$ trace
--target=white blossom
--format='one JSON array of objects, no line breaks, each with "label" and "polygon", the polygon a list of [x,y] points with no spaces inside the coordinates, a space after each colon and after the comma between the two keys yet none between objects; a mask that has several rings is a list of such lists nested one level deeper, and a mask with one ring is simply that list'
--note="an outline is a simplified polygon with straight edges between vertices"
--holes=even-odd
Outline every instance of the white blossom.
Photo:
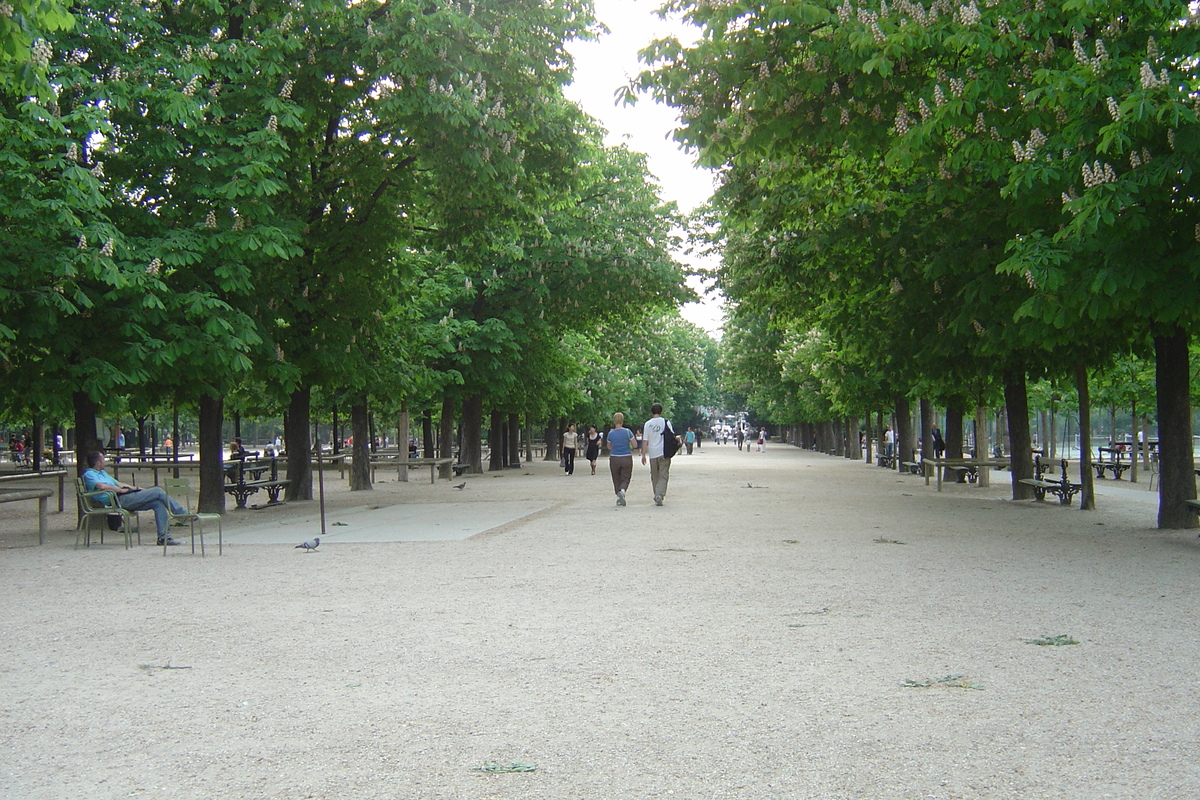
[{"label": "white blossom", "polygon": [[82,250],[87,248],[88,244],[86,236],[81,234],[77,242],[77,248]]},{"label": "white blossom", "polygon": [[1119,106],[1114,97],[1107,97],[1106,103],[1108,112],[1114,121],[1119,121],[1121,117]]},{"label": "white blossom", "polygon": [[162,263],[161,259],[156,257],[149,264],[147,268],[147,274],[152,275],[158,275],[161,269]]},{"label": "white blossom", "polygon": [[101,249],[101,254],[106,257],[112,257],[114,253],[114,239],[110,237],[105,243]]},{"label": "white blossom", "polygon": [[217,223],[215,211],[209,210],[206,215],[205,222],[205,227],[209,229],[214,229],[217,227]]}]

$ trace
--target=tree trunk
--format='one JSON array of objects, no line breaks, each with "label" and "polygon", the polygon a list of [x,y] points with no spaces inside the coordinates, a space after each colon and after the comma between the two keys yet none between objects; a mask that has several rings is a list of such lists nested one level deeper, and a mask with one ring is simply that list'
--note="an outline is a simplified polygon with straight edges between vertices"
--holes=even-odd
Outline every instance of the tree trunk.
[{"label": "tree trunk", "polygon": [[432,409],[427,409],[423,412],[422,421],[422,446],[425,458],[433,458],[436,451],[434,437],[432,419]]},{"label": "tree trunk", "polygon": [[1195,476],[1193,470],[1193,439],[1189,387],[1188,335],[1178,326],[1154,336],[1155,349],[1160,471],[1158,524],[1159,528],[1184,529],[1197,527],[1197,517],[1184,501],[1196,498]]},{"label": "tree trunk", "polygon": [[284,421],[284,432],[286,453],[287,479],[290,483],[286,488],[285,499],[289,501],[309,500],[313,499],[311,466],[312,450],[309,433],[311,406],[311,388],[306,385],[293,391],[289,399],[288,413]]},{"label": "tree trunk", "polygon": [[409,444],[411,421],[411,415],[406,404],[399,413],[397,421],[397,438],[399,469],[398,479],[402,482],[408,482],[408,464],[410,451]]},{"label": "tree trunk", "polygon": [[914,439],[912,421],[911,404],[907,398],[899,398],[896,402],[895,410],[896,422],[895,431],[896,437],[896,456],[894,469],[899,470],[902,462],[913,461]]},{"label": "tree trunk", "polygon": [[460,463],[469,463],[468,474],[483,474],[482,457],[482,417],[483,395],[475,392],[464,399],[462,411],[462,439],[460,445]]},{"label": "tree trunk", "polygon": [[488,439],[490,452],[488,471],[498,471],[504,468],[505,443],[504,438],[504,417],[500,409],[493,409],[490,414]]},{"label": "tree trunk", "polygon": [[87,456],[90,452],[103,450],[103,445],[96,431],[97,404],[85,392],[77,391],[72,394],[74,410],[75,443],[77,474],[81,475],[89,466],[87,462]]},{"label": "tree trunk", "polygon": [[1139,427],[1139,419],[1137,413],[1137,404],[1134,400],[1131,405],[1131,439],[1130,462],[1130,477],[1129,479],[1131,483],[1138,483],[1139,461],[1138,455],[1139,451],[1139,443],[1141,439]]},{"label": "tree trunk", "polygon": [[[977,406],[975,418],[975,451],[974,458],[979,459],[985,459],[991,456],[988,426],[988,409],[984,406]],[[990,471],[981,469],[978,474],[978,486],[983,487],[990,486]]]},{"label": "tree trunk", "polygon": [[[947,404],[946,413],[946,423],[944,435],[946,447],[944,458],[964,458],[964,427],[965,407],[961,399],[953,399]],[[965,473],[956,470],[957,480],[961,481],[965,480]],[[944,469],[943,480],[947,477]]]},{"label": "tree trunk", "polygon": [[543,461],[559,461],[559,456],[557,450],[557,436],[553,420],[551,420],[544,429],[544,435],[545,449]]},{"label": "tree trunk", "polygon": [[203,392],[199,398],[198,422],[199,428],[199,484],[197,496],[197,511],[204,513],[223,513],[226,508],[223,435],[223,397]]},{"label": "tree trunk", "polygon": [[869,465],[873,459],[873,430],[871,427],[871,416],[869,412],[863,417],[864,437],[865,463]]},{"label": "tree trunk", "polygon": [[1033,477],[1032,448],[1029,419],[1026,375],[1023,370],[1014,369],[1005,372],[1004,377],[1005,404],[1010,445],[1010,467],[1012,486],[1012,496],[1014,500],[1032,499],[1034,495],[1033,488],[1019,481]]},{"label": "tree trunk", "polygon": [[926,398],[919,398],[920,435],[920,452],[922,460],[935,457],[932,438],[933,416],[933,410],[931,402]]},{"label": "tree trunk", "polygon": [[[454,424],[455,402],[452,397],[446,395],[443,399],[439,425],[439,441],[438,458],[454,458]],[[452,466],[442,466],[439,473],[441,478],[448,479],[453,475]],[[463,462],[463,456],[459,454],[458,462]]]},{"label": "tree trunk", "polygon": [[1081,510],[1094,510],[1096,506],[1094,493],[1095,489],[1090,448],[1091,432],[1090,428],[1091,412],[1090,395],[1086,365],[1081,361],[1075,363],[1075,374],[1078,403],[1080,447],[1079,469],[1082,488],[1080,503]]},{"label": "tree trunk", "polygon": [[350,491],[372,490],[370,461],[371,455],[371,441],[367,395],[363,393],[355,396],[351,405],[351,432],[352,442],[351,453]]},{"label": "tree trunk", "polygon": [[521,440],[520,432],[521,434],[520,416],[516,413],[511,413],[508,418],[507,428],[509,437],[508,466],[513,467],[518,467],[521,463],[521,454],[520,450]]},{"label": "tree trunk", "polygon": [[853,415],[848,417],[846,422],[847,430],[847,442],[845,456],[848,459],[858,460],[862,455],[862,449],[859,436],[859,418]]}]

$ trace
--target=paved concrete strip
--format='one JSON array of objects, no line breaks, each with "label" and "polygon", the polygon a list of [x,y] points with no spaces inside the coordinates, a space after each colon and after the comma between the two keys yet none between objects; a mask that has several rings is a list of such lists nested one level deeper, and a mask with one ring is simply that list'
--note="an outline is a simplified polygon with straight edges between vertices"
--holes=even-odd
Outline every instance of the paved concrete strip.
[{"label": "paved concrete strip", "polygon": [[326,512],[326,532],[321,535],[319,513],[273,521],[265,519],[262,523],[225,531],[225,542],[237,544],[261,544],[298,543],[317,535],[322,536],[322,544],[340,542],[404,542],[461,540],[543,511],[553,506],[553,502],[526,500],[522,501],[401,504],[382,507],[365,506]]}]

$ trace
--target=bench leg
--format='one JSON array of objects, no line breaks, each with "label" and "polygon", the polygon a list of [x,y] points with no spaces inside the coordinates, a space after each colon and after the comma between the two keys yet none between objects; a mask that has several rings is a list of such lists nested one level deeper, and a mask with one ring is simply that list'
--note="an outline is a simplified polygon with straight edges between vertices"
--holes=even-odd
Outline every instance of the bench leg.
[{"label": "bench leg", "polygon": [[38,497],[39,529],[39,545],[44,545],[46,540],[46,535],[48,524],[48,518],[47,497]]}]

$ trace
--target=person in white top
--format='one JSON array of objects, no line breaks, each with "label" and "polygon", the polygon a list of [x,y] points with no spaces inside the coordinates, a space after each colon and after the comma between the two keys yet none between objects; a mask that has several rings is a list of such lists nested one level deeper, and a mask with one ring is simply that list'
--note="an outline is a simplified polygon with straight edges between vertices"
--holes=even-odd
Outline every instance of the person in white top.
[{"label": "person in white top", "polygon": [[577,442],[576,426],[572,423],[563,435],[562,440],[563,457],[562,462],[564,468],[567,475],[573,475],[575,457]]},{"label": "person in white top", "polygon": [[[652,418],[643,425],[643,436],[641,448],[641,458],[643,465],[649,463],[655,506],[662,506],[667,492],[671,459],[664,456],[663,442],[664,434],[670,423],[661,416],[662,410],[661,404],[656,402],[651,405]],[[672,426],[671,433],[675,432]]]}]

